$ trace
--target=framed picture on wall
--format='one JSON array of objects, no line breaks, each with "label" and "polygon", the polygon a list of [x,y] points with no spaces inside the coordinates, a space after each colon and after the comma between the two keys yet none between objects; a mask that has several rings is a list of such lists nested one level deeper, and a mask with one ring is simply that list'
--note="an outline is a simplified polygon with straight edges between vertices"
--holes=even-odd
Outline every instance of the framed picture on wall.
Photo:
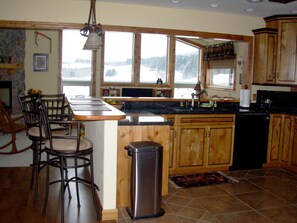
[{"label": "framed picture on wall", "polygon": [[48,71],[48,54],[39,54],[35,53],[37,54],[33,54],[33,71]]}]

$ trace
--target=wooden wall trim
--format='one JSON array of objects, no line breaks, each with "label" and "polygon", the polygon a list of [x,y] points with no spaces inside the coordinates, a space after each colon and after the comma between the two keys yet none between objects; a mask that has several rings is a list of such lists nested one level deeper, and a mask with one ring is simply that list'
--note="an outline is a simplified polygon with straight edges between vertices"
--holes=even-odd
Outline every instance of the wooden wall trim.
[{"label": "wooden wall trim", "polygon": [[[138,27],[120,26],[106,25],[102,25],[103,30],[110,31],[135,32],[133,33],[154,33],[159,34],[176,35],[189,36],[205,38],[220,38],[225,39],[247,41],[251,38],[253,39],[253,36],[248,36],[232,34],[205,32],[196,31],[182,30],[168,29],[156,28]],[[84,27],[84,23],[65,23],[47,22],[25,21],[4,20],[0,20],[0,28],[12,28],[35,29],[80,29]]]}]

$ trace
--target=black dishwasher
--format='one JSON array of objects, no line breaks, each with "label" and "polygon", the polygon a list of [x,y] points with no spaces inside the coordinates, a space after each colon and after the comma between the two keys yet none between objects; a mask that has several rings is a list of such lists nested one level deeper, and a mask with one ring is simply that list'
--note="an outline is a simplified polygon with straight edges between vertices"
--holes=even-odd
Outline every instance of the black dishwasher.
[{"label": "black dishwasher", "polygon": [[232,170],[241,170],[262,168],[262,164],[266,162],[267,146],[268,142],[269,122],[269,113],[263,112],[250,111],[248,112],[239,112],[236,114],[235,135],[234,143],[233,164],[230,168]]}]

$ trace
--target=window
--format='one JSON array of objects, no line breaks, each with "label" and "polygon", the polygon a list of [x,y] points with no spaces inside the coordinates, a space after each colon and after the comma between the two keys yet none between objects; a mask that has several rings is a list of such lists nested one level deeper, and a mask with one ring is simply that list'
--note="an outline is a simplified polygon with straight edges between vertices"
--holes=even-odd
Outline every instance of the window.
[{"label": "window", "polygon": [[[159,34],[139,33],[116,32],[106,31],[104,41],[104,63],[100,64],[103,68],[101,74],[102,86],[126,86],[137,87],[156,86],[158,79],[162,79],[162,85],[157,86],[161,88],[174,88],[174,97],[190,97],[191,93],[194,92],[194,88],[198,81],[201,68],[201,54],[200,45],[193,41],[188,41],[185,39],[178,39]],[[169,77],[168,75],[174,75]]]},{"label": "window", "polygon": [[235,88],[235,66],[234,62],[235,63],[233,59],[229,60],[220,60],[208,61],[207,70],[207,88],[212,88],[228,90],[234,90]]},{"label": "window", "polygon": [[91,76],[92,72],[91,71],[92,67],[91,66],[92,52],[87,50],[83,50],[83,47],[86,41],[86,37],[81,36],[79,30],[63,30],[62,49],[62,92],[69,96],[78,94],[88,96],[90,95],[91,83]]},{"label": "window", "polygon": [[156,83],[159,77],[165,83],[166,81],[166,73],[167,51],[167,38],[165,35],[151,34],[141,34],[141,55],[140,78],[140,83]]},{"label": "window", "polygon": [[175,65],[174,88],[174,97],[189,97],[194,91],[194,87],[197,83],[200,70],[200,50],[197,46],[193,46],[186,43],[180,41],[176,41],[176,48]]},{"label": "window", "polygon": [[133,48],[132,43],[133,45],[133,33],[119,32],[105,32],[104,60],[104,71],[103,82],[124,83],[132,83],[132,68]]}]

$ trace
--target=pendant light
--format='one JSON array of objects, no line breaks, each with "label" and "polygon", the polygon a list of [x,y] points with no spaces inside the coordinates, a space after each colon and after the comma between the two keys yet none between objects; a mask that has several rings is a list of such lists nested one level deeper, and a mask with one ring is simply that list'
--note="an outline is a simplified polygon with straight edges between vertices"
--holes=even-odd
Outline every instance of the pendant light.
[{"label": "pendant light", "polygon": [[80,30],[80,34],[83,36],[88,37],[83,49],[86,50],[96,50],[100,48],[100,36],[101,36],[103,32],[102,27],[100,23],[97,24],[96,21],[96,15],[95,6],[96,0],[91,0],[89,16],[88,21],[88,23],[85,23],[85,27]]}]

